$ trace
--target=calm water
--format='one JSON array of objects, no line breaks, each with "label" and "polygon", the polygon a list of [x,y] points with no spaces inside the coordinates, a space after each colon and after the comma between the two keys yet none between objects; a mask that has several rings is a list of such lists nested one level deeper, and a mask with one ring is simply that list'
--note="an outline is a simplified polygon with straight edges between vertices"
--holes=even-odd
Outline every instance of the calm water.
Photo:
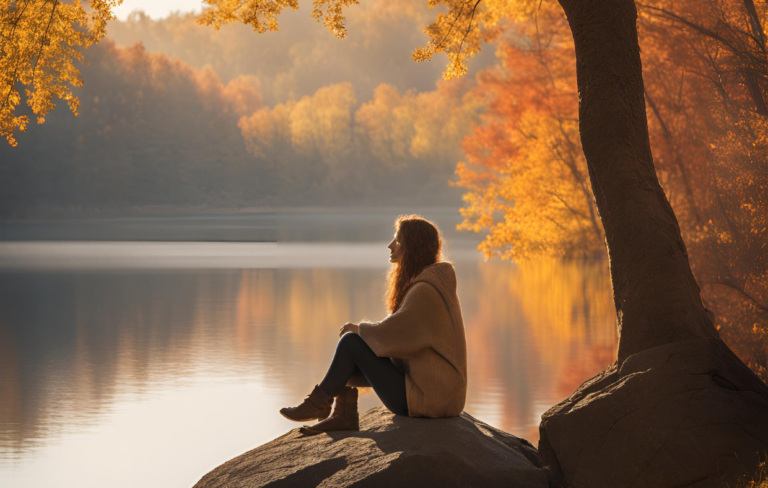
[{"label": "calm water", "polygon": [[[370,213],[321,212],[258,216],[278,242],[27,242],[23,232],[44,236],[46,224],[13,230],[15,241],[0,242],[0,487],[189,487],[214,466],[299,426],[279,416],[278,408],[299,403],[323,377],[343,322],[384,318],[383,294],[393,211]],[[611,361],[615,350],[615,321],[605,263],[547,261],[522,265],[485,260],[473,250],[478,238],[460,236],[450,230],[460,217],[454,212],[435,210],[422,213],[440,224],[449,239],[449,256],[455,263],[467,335],[469,383],[466,411],[499,428],[536,442],[540,415]],[[234,224],[215,231],[183,219],[177,224],[202,236],[217,235],[223,240],[247,227],[250,218],[233,217]],[[373,392],[361,395],[361,411],[381,404]],[[138,223],[151,240],[153,227]],[[167,235],[176,222],[158,227]]]}]

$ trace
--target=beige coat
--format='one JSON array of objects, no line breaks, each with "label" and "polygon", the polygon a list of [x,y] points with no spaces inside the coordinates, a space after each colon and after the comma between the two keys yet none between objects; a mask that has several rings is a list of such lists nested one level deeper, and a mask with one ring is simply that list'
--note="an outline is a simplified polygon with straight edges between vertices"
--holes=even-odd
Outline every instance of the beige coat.
[{"label": "beige coat", "polygon": [[425,268],[412,282],[399,309],[379,323],[360,323],[359,334],[378,357],[391,357],[396,366],[405,372],[407,403],[410,417],[447,417],[460,415],[465,405],[467,385],[466,342],[462,315],[457,292],[457,282],[453,264],[446,262],[438,262]]}]

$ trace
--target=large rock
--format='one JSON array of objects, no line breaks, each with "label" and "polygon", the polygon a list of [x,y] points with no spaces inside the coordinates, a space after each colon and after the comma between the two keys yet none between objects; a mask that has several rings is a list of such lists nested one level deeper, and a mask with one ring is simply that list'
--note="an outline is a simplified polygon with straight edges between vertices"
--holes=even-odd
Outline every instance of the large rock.
[{"label": "large rock", "polygon": [[431,486],[450,487],[516,487],[547,488],[547,476],[539,466],[538,452],[529,442],[494,428],[464,413],[459,417],[436,419],[412,418],[394,415],[383,406],[370,410],[361,416],[360,432],[338,432],[305,436],[297,429],[223,464],[206,475],[196,484],[194,488],[309,487],[373,487],[422,488]]},{"label": "large rock", "polygon": [[768,388],[721,341],[712,339],[693,339],[655,347],[628,357],[619,368],[612,367],[583,385],[569,398],[544,414],[540,429],[541,439],[539,445],[542,462],[564,476],[556,485],[596,488],[651,487],[711,487],[734,486],[737,478],[755,469],[764,451],[768,451]]}]

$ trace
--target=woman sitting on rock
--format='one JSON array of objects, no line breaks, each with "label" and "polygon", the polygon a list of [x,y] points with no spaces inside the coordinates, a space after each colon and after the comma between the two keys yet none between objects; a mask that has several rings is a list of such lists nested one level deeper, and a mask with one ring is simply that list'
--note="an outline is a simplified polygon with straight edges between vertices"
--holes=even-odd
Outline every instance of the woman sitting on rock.
[{"label": "woman sitting on rock", "polygon": [[340,336],[332,362],[324,378],[299,406],[280,409],[281,414],[291,420],[302,422],[317,419],[323,421],[301,430],[307,433],[342,430],[359,430],[359,418],[357,408],[358,393],[355,386],[371,386],[387,408],[396,414],[413,417],[447,417],[460,415],[464,407],[467,389],[465,332],[457,290],[455,270],[450,262],[441,261],[442,242],[439,230],[434,224],[416,215],[398,217],[395,226],[395,237],[389,245],[391,266],[386,301],[390,314],[379,323],[348,323],[341,327]]}]

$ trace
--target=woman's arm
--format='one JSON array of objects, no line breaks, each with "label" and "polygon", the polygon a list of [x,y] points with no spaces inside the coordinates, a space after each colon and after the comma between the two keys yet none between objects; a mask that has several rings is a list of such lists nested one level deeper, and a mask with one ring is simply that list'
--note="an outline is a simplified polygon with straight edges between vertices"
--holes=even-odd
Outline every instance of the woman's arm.
[{"label": "woman's arm", "polygon": [[432,345],[434,330],[434,316],[445,306],[439,293],[431,284],[420,282],[410,288],[399,310],[376,324],[363,323],[359,324],[359,334],[378,357],[408,357]]}]

